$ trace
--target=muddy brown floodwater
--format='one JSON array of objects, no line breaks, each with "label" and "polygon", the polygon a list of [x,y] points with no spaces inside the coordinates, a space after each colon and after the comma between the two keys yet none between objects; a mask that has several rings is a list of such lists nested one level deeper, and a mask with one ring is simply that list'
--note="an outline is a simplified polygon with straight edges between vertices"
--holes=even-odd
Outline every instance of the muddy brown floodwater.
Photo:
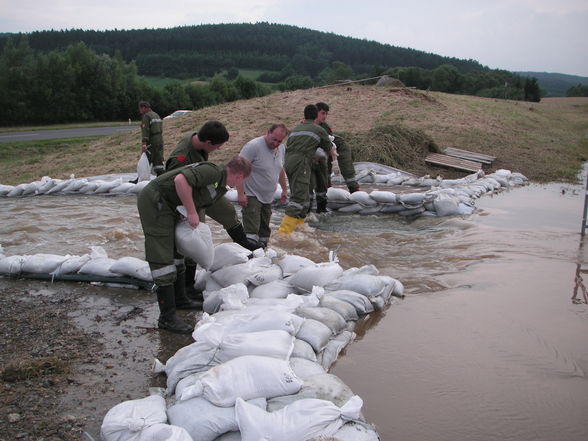
[{"label": "muddy brown floodwater", "polygon": [[[279,251],[304,255],[318,262],[327,260],[328,250],[336,250],[343,268],[370,264],[405,283],[407,297],[392,303],[383,313],[372,315],[331,370],[364,399],[364,416],[375,425],[383,440],[578,441],[588,440],[588,310],[582,277],[588,270],[587,247],[580,235],[584,194],[583,185],[534,184],[478,198],[474,215],[446,218],[420,217],[412,221],[394,216],[329,215],[311,219],[308,225],[288,238],[273,238],[271,245]],[[149,387],[164,385],[164,378],[150,375],[153,358],[163,361],[192,340],[156,330],[157,309],[152,295],[144,291],[71,283],[0,279],[0,289],[4,303],[0,322],[3,338],[0,354],[3,367],[17,359],[70,360],[69,370],[60,375],[49,373],[2,384],[2,412],[0,426],[0,439],[71,439],[85,431],[98,441],[102,417],[111,407],[125,400],[147,396]],[[142,236],[133,196],[47,196],[0,200],[0,241],[7,255],[44,253],[84,254],[94,245],[102,246],[112,258],[131,256],[143,258]],[[215,243],[228,240],[223,230],[211,222]],[[43,403],[58,406],[42,415]],[[36,417],[26,411],[36,407]],[[274,229],[282,214],[277,212]]]}]

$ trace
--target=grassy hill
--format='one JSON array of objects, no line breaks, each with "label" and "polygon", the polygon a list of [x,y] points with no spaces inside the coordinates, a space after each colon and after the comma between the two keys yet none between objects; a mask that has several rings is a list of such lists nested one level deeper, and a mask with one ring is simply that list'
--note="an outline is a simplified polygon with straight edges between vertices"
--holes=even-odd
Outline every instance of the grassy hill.
[{"label": "grassy hill", "polygon": [[[164,135],[166,156],[182,136],[199,128],[208,119],[218,119],[226,125],[231,135],[229,142],[211,156],[211,161],[223,163],[238,152],[245,142],[264,133],[272,122],[282,122],[291,128],[302,119],[302,110],[306,104],[324,101],[331,105],[329,121],[335,132],[344,133],[355,153],[355,161],[365,160],[369,149],[378,148],[386,154],[384,163],[420,175],[451,177],[462,176],[466,173],[428,166],[424,162],[428,149],[451,146],[498,157],[491,170],[502,168],[523,173],[533,181],[574,181],[588,155],[588,98],[547,98],[538,103],[509,101],[400,88],[369,86],[353,86],[351,90],[340,86],[278,93],[254,99],[238,101],[201,109],[183,117],[164,121]],[[57,178],[66,178],[72,173],[79,177],[112,173],[135,172],[138,157],[140,135],[137,129],[57,151],[46,149],[41,153],[31,144],[3,144],[3,148],[18,150],[18,156],[9,163],[0,162],[1,184],[15,184],[35,180],[45,175]],[[373,128],[389,129],[390,136],[375,137]],[[411,133],[415,135],[399,139],[394,133]]]}]

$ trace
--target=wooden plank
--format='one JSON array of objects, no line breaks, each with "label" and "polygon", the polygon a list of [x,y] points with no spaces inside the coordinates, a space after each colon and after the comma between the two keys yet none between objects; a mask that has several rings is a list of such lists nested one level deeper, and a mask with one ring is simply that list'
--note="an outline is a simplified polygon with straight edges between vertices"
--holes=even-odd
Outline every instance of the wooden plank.
[{"label": "wooden plank", "polygon": [[482,163],[487,165],[491,165],[496,159],[496,157],[475,152],[472,152],[452,147],[447,147],[444,151],[445,154],[451,156]]},{"label": "wooden plank", "polygon": [[462,159],[442,154],[435,153],[431,153],[425,158],[425,162],[434,165],[438,165],[456,169],[461,170],[472,172],[478,172],[482,167],[482,163],[464,159]]}]

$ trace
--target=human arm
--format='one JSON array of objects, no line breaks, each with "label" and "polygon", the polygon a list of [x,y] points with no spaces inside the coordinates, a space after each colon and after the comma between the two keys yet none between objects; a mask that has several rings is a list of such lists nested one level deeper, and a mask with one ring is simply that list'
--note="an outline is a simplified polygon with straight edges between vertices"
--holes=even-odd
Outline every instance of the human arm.
[{"label": "human arm", "polygon": [[244,190],[244,186],[242,182],[241,184],[236,185],[236,187],[238,195],[238,203],[243,207],[247,207],[247,201],[248,203],[247,197]]},{"label": "human arm", "polygon": [[199,218],[198,214],[196,210],[196,206],[192,197],[192,193],[193,189],[189,184],[185,176],[180,173],[174,178],[174,182],[177,194],[182,203],[186,209],[188,222],[194,228],[198,227],[199,222]]},{"label": "human arm", "polygon": [[141,118],[141,128],[142,148],[142,152],[143,152],[147,151],[147,147],[150,139],[150,119],[148,115],[147,114],[143,114]]}]

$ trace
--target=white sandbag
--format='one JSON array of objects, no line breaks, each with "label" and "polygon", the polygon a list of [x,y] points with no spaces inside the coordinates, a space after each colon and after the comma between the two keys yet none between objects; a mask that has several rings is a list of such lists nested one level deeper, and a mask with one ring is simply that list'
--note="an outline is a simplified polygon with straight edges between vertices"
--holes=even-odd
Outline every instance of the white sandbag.
[{"label": "white sandbag", "polygon": [[375,205],[377,206],[368,207],[364,208],[358,212],[359,214],[364,215],[369,215],[378,213],[381,211],[382,207],[381,205]]},{"label": "white sandbag", "polygon": [[54,186],[50,189],[48,190],[46,194],[53,194],[58,193],[62,191],[73,181],[73,178],[61,181]]},{"label": "white sandbag", "polygon": [[125,401],[115,406],[108,411],[103,420],[101,427],[101,436],[104,441],[138,441],[143,430],[155,424],[167,423],[166,406],[165,399],[159,395],[153,395],[142,399]]},{"label": "white sandbag", "polygon": [[374,308],[368,297],[362,294],[349,290],[337,290],[333,291],[326,291],[324,296],[331,296],[343,301],[347,302],[353,306],[360,315],[363,315],[374,311]]},{"label": "white sandbag", "polygon": [[289,405],[278,411],[269,413],[240,399],[236,401],[235,410],[242,441],[278,440],[283,441],[298,441],[323,436],[332,436],[346,421],[358,419],[363,403],[359,396],[354,396],[343,407],[339,408],[332,403],[324,400],[310,399],[303,399]]},{"label": "white sandbag", "polygon": [[128,193],[131,189],[135,187],[135,184],[130,182],[125,182],[109,190],[110,195],[111,194],[121,194]]},{"label": "white sandbag", "polygon": [[349,201],[351,194],[350,192],[344,189],[340,188],[333,187],[329,187],[327,191],[327,197],[328,201]]},{"label": "white sandbag", "polygon": [[307,379],[316,375],[324,374],[326,373],[323,367],[315,361],[299,357],[295,357],[293,354],[290,359],[290,364],[295,373],[297,377],[304,381]]},{"label": "white sandbag", "polygon": [[309,360],[310,361],[316,362],[317,358],[315,351],[311,345],[305,341],[301,339],[296,338],[294,342],[294,347],[290,357],[295,357]]},{"label": "white sandbag", "polygon": [[224,196],[226,198],[231,202],[236,203],[238,202],[238,193],[236,189],[229,189]]},{"label": "white sandbag", "polygon": [[231,431],[233,432],[228,432],[222,435],[215,440],[217,441],[241,441],[241,435],[239,431]]},{"label": "white sandbag", "polygon": [[396,213],[402,211],[406,209],[402,204],[398,203],[396,204],[383,204],[380,211],[382,213]]},{"label": "white sandbag", "polygon": [[45,176],[41,179],[41,184],[38,188],[37,190],[37,194],[45,194],[52,188],[60,182],[60,180],[53,179],[49,177]]},{"label": "white sandbag", "polygon": [[94,191],[95,194],[107,193],[111,190],[117,187],[122,184],[122,178],[117,178],[111,181],[101,181],[98,186]]},{"label": "white sandbag", "polygon": [[0,274],[11,275],[20,274],[22,267],[23,263],[28,256],[24,255],[14,255],[6,257],[0,259]]},{"label": "white sandbag", "polygon": [[223,243],[216,246],[214,252],[214,257],[213,262],[210,268],[210,271],[215,271],[225,266],[234,265],[247,262],[251,253],[251,251],[234,242],[229,242],[227,243]]},{"label": "white sandbag", "polygon": [[356,321],[359,317],[356,310],[350,303],[343,301],[331,296],[325,295],[320,299],[320,306],[331,309],[335,311],[341,315],[346,321]]},{"label": "white sandbag", "polygon": [[193,374],[202,372],[208,370],[213,364],[213,357],[218,347],[211,345],[207,342],[197,342],[180,348],[165,364],[165,372],[167,376],[167,388],[166,393],[170,395],[174,394],[177,385],[179,381]]},{"label": "white sandbag", "polygon": [[89,194],[93,193],[97,189],[100,184],[99,182],[94,181],[90,181],[77,190],[78,193],[85,194]]},{"label": "white sandbag", "polygon": [[250,291],[250,298],[286,298],[290,294],[295,293],[296,289],[295,287],[291,285],[288,281],[281,279],[279,280],[275,280],[265,284],[256,287]]},{"label": "white sandbag", "polygon": [[311,345],[315,353],[319,353],[327,344],[329,340],[333,335],[331,329],[323,323],[313,319],[306,319],[300,329],[296,336],[298,338],[305,341]]},{"label": "white sandbag", "polygon": [[404,193],[397,195],[399,202],[408,206],[417,206],[423,204],[425,197],[425,193]]},{"label": "white sandbag", "polygon": [[336,335],[344,329],[346,325],[345,319],[337,312],[331,309],[318,306],[319,307],[304,307],[298,308],[294,313],[306,319],[314,319],[326,325],[331,331],[333,335]]},{"label": "white sandbag", "polygon": [[264,257],[260,257],[251,259],[244,263],[224,267],[212,273],[212,278],[222,286],[227,287],[234,284],[241,283],[248,284],[248,278],[253,275],[266,269],[272,266],[271,259]]},{"label": "white sandbag", "polygon": [[134,185],[134,187],[129,189],[129,192],[136,193],[140,193],[147,184],[151,181],[147,180],[143,180],[145,181],[141,181]]},{"label": "white sandbag", "polygon": [[314,264],[316,265],[305,267],[300,270],[289,279],[289,282],[294,286],[308,292],[312,291],[312,286],[324,286],[338,278],[342,274],[343,270],[338,263],[327,262],[329,263]]},{"label": "white sandbag", "polygon": [[151,177],[151,165],[148,158],[147,153],[143,152],[140,157],[137,164],[137,173],[139,182],[144,181],[149,181]]},{"label": "white sandbag", "polygon": [[294,402],[304,398],[309,398],[325,400],[330,402],[338,406],[344,405],[354,394],[348,385],[343,382],[340,378],[335,375],[327,373],[322,373],[306,378],[302,387],[297,393],[289,396],[285,396],[275,397],[269,400],[267,404],[267,411],[273,412],[282,408]]},{"label": "white sandbag", "polygon": [[10,185],[6,185],[0,184],[0,197],[5,196],[7,196],[14,188],[14,186]]},{"label": "white sandbag", "polygon": [[167,424],[159,424],[159,423],[150,426],[142,430],[137,441],[193,441],[191,436],[184,428]]},{"label": "white sandbag", "polygon": [[370,196],[367,192],[363,191],[356,191],[350,195],[350,200],[365,207],[366,206],[372,206],[377,205],[377,202],[373,199]]},{"label": "white sandbag", "polygon": [[246,400],[263,397],[268,398],[293,394],[299,391],[302,386],[302,381],[296,377],[287,361],[268,357],[250,355],[237,358],[212,368],[203,374],[196,385],[184,389],[179,399],[184,400],[196,396],[202,396],[217,406],[226,407],[234,406],[236,398]]},{"label": "white sandbag", "polygon": [[348,331],[344,331],[329,341],[325,348],[318,355],[317,360],[326,371],[328,371],[332,365],[337,359],[341,351],[351,342],[356,338],[356,333]]},{"label": "white sandbag", "polygon": [[70,256],[59,265],[52,273],[56,275],[70,274],[74,274],[78,272],[82,266],[88,262],[91,258],[90,254],[85,254],[81,256]]},{"label": "white sandbag", "polygon": [[305,257],[296,255],[286,255],[281,259],[277,263],[281,268],[283,272],[283,277],[287,277],[294,274],[301,269],[305,267],[316,265],[313,261]]},{"label": "white sandbag", "polygon": [[[188,432],[191,437],[192,441],[212,441],[225,433],[238,430],[234,406],[230,407],[223,407],[215,406],[207,400],[201,397],[197,397],[184,401],[180,401],[169,407],[167,413],[170,423],[183,428]],[[265,410],[267,401],[263,398],[258,398],[249,401],[249,403],[262,409]]]},{"label": "white sandbag", "polygon": [[144,261],[144,260],[128,256],[130,257],[124,257],[117,260],[113,263],[109,269],[112,272],[118,274],[132,277],[140,280],[149,281],[153,280],[148,262]]},{"label": "white sandbag", "polygon": [[399,215],[404,216],[415,216],[421,214],[425,211],[425,208],[423,207],[418,207],[416,208],[403,210],[398,212]]},{"label": "white sandbag", "polygon": [[36,181],[26,185],[22,193],[22,196],[33,195],[37,194],[39,189],[41,185],[41,181]]},{"label": "white sandbag", "polygon": [[203,268],[208,269],[211,267],[214,256],[214,248],[210,228],[204,222],[200,222],[196,228],[192,227],[185,218],[177,223],[175,229],[175,239],[178,252],[184,256],[191,259]]},{"label": "white sandbag", "polygon": [[249,275],[245,280],[256,286],[261,286],[274,281],[279,281],[282,277],[282,271],[281,267],[275,264],[273,264],[266,268],[263,268],[253,274]]},{"label": "white sandbag", "polygon": [[39,253],[34,255],[28,256],[23,263],[21,269],[22,272],[37,274],[49,274],[56,270],[69,256],[64,256],[60,255]]},{"label": "white sandbag", "polygon": [[391,295],[402,298],[403,296],[404,298],[404,285],[398,280],[389,276],[379,276],[384,282],[392,287]]},{"label": "white sandbag", "polygon": [[364,206],[358,203],[352,203],[352,204],[342,207],[337,210],[338,211],[345,213],[355,213],[361,211],[364,207]]},{"label": "white sandbag", "polygon": [[207,292],[203,304],[203,310],[208,313],[214,313],[221,309],[239,309],[243,308],[244,303],[249,297],[248,291],[245,285],[241,283],[235,283],[219,290],[215,292]]},{"label": "white sandbag", "polygon": [[209,329],[217,326],[221,326],[224,334],[255,332],[263,331],[278,330],[284,331],[292,335],[296,335],[305,320],[301,317],[286,311],[278,311],[274,310],[269,313],[265,310],[256,310],[250,311],[245,309],[238,311],[233,311],[229,314],[218,313],[213,316],[204,313],[197,324],[192,336],[197,341],[205,339],[205,335]]},{"label": "white sandbag", "polygon": [[332,437],[338,441],[382,441],[374,426],[368,424],[363,422],[346,422]]},{"label": "white sandbag", "polygon": [[96,258],[92,258],[87,262],[79,269],[78,273],[98,276],[109,277],[117,277],[120,275],[110,271],[110,267],[115,263],[115,260],[107,257],[100,257]]},{"label": "white sandbag", "polygon": [[[218,340],[217,349],[214,358],[215,364],[223,363],[236,358],[248,355],[255,355],[287,360],[289,358],[294,346],[294,336],[285,331],[279,330],[264,331],[243,333],[234,333],[223,335],[218,339],[209,340],[210,344]],[[210,332],[206,334],[207,339],[212,337],[212,333]]]},{"label": "white sandbag", "polygon": [[17,197],[22,195],[25,190],[26,187],[27,189],[28,184],[19,184],[11,189],[7,194],[6,196],[9,197]]},{"label": "white sandbag", "polygon": [[394,192],[374,190],[369,194],[370,198],[379,203],[388,203],[393,204],[397,203],[397,196]]}]

